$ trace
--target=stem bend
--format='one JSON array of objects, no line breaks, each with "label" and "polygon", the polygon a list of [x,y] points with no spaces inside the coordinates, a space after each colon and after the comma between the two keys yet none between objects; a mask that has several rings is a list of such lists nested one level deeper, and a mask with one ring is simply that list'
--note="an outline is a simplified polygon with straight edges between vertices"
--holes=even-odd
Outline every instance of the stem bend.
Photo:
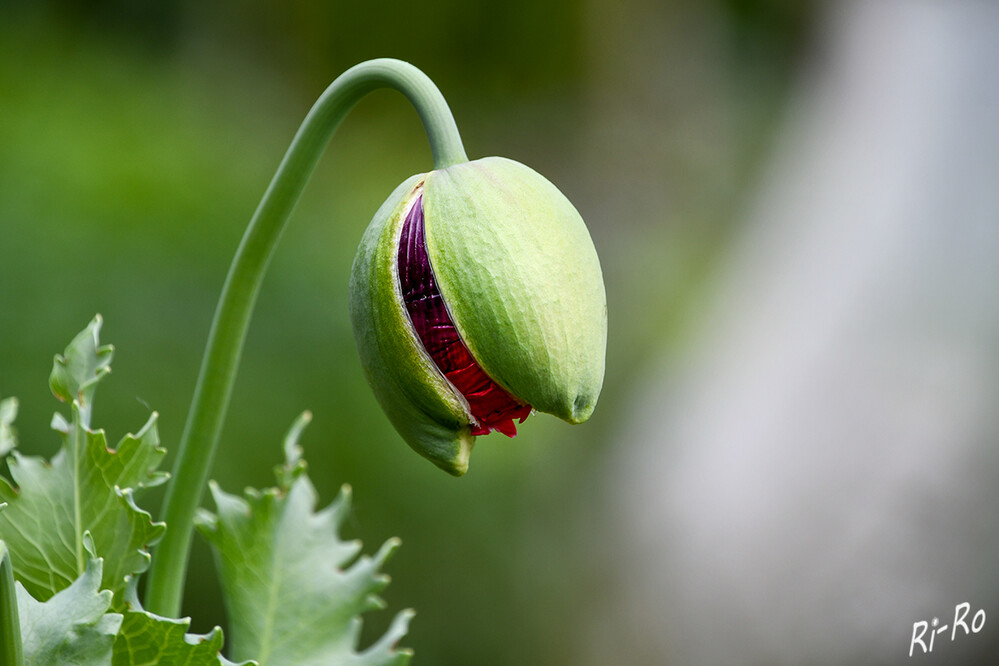
[{"label": "stem bend", "polygon": [[166,494],[162,517],[169,527],[154,554],[144,602],[148,611],[175,618],[180,612],[194,518],[210,472],[252,312],[264,274],[289,217],[327,144],[343,118],[364,95],[379,88],[392,88],[404,94],[418,112],[429,139],[436,170],[468,161],[454,119],[440,91],[424,73],[408,63],[391,59],[375,59],[356,65],[334,80],[309,111],[278,168],[248,226],[231,265],[214,316],[193,399]]}]

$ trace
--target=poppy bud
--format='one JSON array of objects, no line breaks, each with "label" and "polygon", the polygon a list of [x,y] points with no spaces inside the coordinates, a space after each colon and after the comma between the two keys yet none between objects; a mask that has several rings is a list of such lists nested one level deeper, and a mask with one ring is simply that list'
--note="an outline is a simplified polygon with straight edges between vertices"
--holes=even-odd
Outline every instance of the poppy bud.
[{"label": "poppy bud", "polygon": [[353,326],[362,365],[379,402],[405,441],[419,453],[455,476],[465,473],[474,437],[495,430],[510,436],[516,435],[515,421],[522,421],[534,410],[552,414],[573,424],[585,421],[593,411],[602,384],[606,339],[606,299],[598,259],[585,225],[574,207],[551,183],[526,166],[504,158],[490,157],[413,176],[397,188],[375,215],[363,237],[352,269],[350,291]]}]

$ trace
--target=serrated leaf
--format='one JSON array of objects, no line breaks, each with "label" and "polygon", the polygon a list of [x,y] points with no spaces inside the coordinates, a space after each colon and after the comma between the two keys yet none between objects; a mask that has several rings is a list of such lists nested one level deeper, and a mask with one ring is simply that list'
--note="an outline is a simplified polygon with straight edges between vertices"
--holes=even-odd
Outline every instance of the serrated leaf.
[{"label": "serrated leaf", "polygon": [[[190,618],[176,619],[165,618],[142,610],[126,610],[124,616],[123,623],[114,644],[112,666],[143,666],[159,664],[183,664],[187,666],[217,666],[232,664],[219,655],[223,645],[222,630],[217,627],[205,635],[186,634],[190,624]],[[253,662],[244,662],[243,666],[250,666]]]},{"label": "serrated leaf", "polygon": [[107,590],[101,591],[102,563],[101,559],[90,559],[83,573],[66,588],[44,602],[36,600],[21,584],[16,584],[25,666],[50,666],[58,664],[72,664],[76,666],[105,666],[110,663],[113,643],[122,621],[122,615],[108,612],[112,601],[112,593]]},{"label": "serrated leaf", "polygon": [[[135,592],[135,579],[131,579],[126,592],[127,605],[121,628],[114,642],[113,666],[149,666],[157,664],[183,664],[187,666],[236,666],[220,655],[223,644],[223,636],[220,628],[216,627],[206,635],[187,634],[191,618],[174,619],[166,618],[143,610]],[[256,666],[253,662],[245,662],[237,666]]]},{"label": "serrated leaf", "polygon": [[12,425],[16,417],[18,406],[17,398],[7,398],[0,401],[0,457],[7,455],[16,445],[16,436],[15,431]]},{"label": "serrated leaf", "polygon": [[316,513],[317,496],[300,459],[296,439],[308,417],[304,415],[293,428],[285,444],[286,464],[277,472],[279,487],[258,491],[248,488],[243,497],[227,494],[214,483],[210,485],[218,515],[204,511],[199,515],[198,528],[211,544],[219,572],[228,615],[231,656],[237,659],[256,659],[262,666],[292,664],[299,666],[343,664],[362,666],[400,665],[409,662],[411,652],[394,648],[397,641],[405,634],[411,611],[400,612],[385,635],[365,651],[356,651],[363,612],[384,607],[376,594],[388,584],[388,577],[378,571],[400,542],[390,539],[373,558],[357,556],[361,548],[359,541],[344,542],[337,535],[349,509],[350,488],[344,487],[335,502]]},{"label": "serrated leaf", "polygon": [[71,403],[75,401],[80,404],[84,424],[89,425],[94,392],[98,382],[110,372],[110,365],[113,355],[113,347],[109,345],[101,346],[99,342],[99,334],[102,324],[101,315],[96,315],[89,325],[73,339],[62,355],[55,356],[50,377],[50,387],[54,395],[63,402]]},{"label": "serrated leaf", "polygon": [[165,452],[159,446],[155,412],[138,434],[125,436],[114,451],[108,448],[104,431],[89,429],[89,414],[97,381],[109,372],[110,347],[101,347],[97,336],[100,326],[99,316],[68,346],[64,355],[57,358],[51,382],[56,394],[71,398],[72,421],[57,414],[52,426],[62,434],[63,446],[49,463],[40,458],[21,455],[15,451],[7,460],[14,486],[0,477],[0,500],[9,504],[0,514],[0,537],[8,543],[17,578],[33,596],[44,601],[66,587],[84,571],[88,560],[83,536],[89,531],[98,551],[105,559],[102,587],[115,593],[117,609],[127,576],[143,572],[149,565],[148,547],[162,538],[163,523],[153,523],[149,514],[135,506],[133,490],[162,482],[163,475],[155,470]]},{"label": "serrated leaf", "polygon": [[160,485],[169,479],[169,473],[158,471],[157,468],[167,451],[160,446],[157,426],[158,412],[153,412],[147,422],[138,433],[125,435],[111,454],[101,461],[107,464],[102,470],[105,481],[110,485],[124,489],[141,490]]},{"label": "serrated leaf", "polygon": [[[131,488],[120,489],[122,483],[136,483],[148,475],[132,463],[132,459],[149,460],[148,449],[156,447],[155,413],[146,426],[120,451],[108,450],[103,431],[89,431],[78,426],[67,435],[65,447],[48,463],[37,457],[23,456],[15,452],[7,463],[17,490],[0,478],[0,499],[9,503],[0,516],[0,535],[10,546],[18,578],[35,597],[44,600],[65,587],[78,576],[86,562],[83,534],[89,530],[100,553],[106,557],[103,587],[118,594],[124,589],[125,577],[145,571],[149,561],[147,547],[159,541],[164,529],[163,523],[152,523],[151,515],[135,506]],[[133,459],[125,458],[125,451],[130,451]]]}]

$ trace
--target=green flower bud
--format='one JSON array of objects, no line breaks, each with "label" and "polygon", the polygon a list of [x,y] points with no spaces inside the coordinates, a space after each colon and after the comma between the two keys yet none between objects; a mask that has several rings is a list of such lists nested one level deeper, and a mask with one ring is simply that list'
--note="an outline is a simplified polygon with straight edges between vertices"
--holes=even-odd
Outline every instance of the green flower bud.
[{"label": "green flower bud", "polygon": [[606,339],[606,300],[599,261],[585,225],[574,207],[551,183],[526,166],[504,158],[490,157],[414,176],[400,185],[380,208],[363,236],[352,270],[350,290],[353,327],[362,364],[378,400],[403,439],[419,453],[455,476],[465,473],[475,436],[495,430],[513,437],[516,419],[522,421],[534,410],[550,413],[571,423],[585,422],[594,409],[603,380]]}]

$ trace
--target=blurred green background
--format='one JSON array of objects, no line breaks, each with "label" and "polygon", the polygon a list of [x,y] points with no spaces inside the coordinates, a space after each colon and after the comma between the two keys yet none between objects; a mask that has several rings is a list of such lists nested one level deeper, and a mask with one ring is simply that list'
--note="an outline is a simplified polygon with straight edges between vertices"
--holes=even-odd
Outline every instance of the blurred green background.
[{"label": "blurred green background", "polygon": [[[500,154],[535,167],[564,191],[587,220],[604,267],[610,314],[608,374],[600,405],[589,425],[573,428],[548,417],[532,417],[513,441],[496,435],[478,441],[468,476],[455,480],[415,455],[396,436],[364,383],[350,331],[346,283],[356,243],[373,212],[400,181],[432,166],[417,116],[395,92],[373,93],[347,117],[307,189],[264,283],[213,476],[229,491],[271,483],[282,436],[300,410],[311,409],[316,417],[302,440],[313,480],[326,503],[346,481],[354,487],[355,506],[347,535],[363,539],[369,552],[393,535],[404,545],[387,569],[393,579],[384,596],[390,610],[366,616],[364,642],[380,634],[395,611],[410,606],[418,611],[404,644],[416,650],[415,664],[568,664],[582,629],[578,610],[602,594],[599,575],[581,552],[598,464],[613,447],[627,391],[653,354],[691,334],[684,325],[706,283],[771,137],[790,80],[808,39],[813,4],[782,0],[650,0],[477,3],[437,0],[420,3],[127,1],[14,2],[0,5],[0,394],[21,399],[17,428],[23,451],[51,456],[58,444],[47,423],[57,404],[46,389],[51,359],[98,311],[105,319],[103,339],[118,347],[113,374],[99,392],[95,421],[113,440],[142,426],[150,409],[158,410],[163,444],[172,450],[179,438],[218,291],[238,240],[288,143],[315,97],[343,70],[364,59],[391,55],[414,63],[435,79],[451,106],[471,157]],[[197,632],[226,622],[206,545],[197,541],[185,605]],[[150,495],[141,504],[155,511],[161,497]]]}]

